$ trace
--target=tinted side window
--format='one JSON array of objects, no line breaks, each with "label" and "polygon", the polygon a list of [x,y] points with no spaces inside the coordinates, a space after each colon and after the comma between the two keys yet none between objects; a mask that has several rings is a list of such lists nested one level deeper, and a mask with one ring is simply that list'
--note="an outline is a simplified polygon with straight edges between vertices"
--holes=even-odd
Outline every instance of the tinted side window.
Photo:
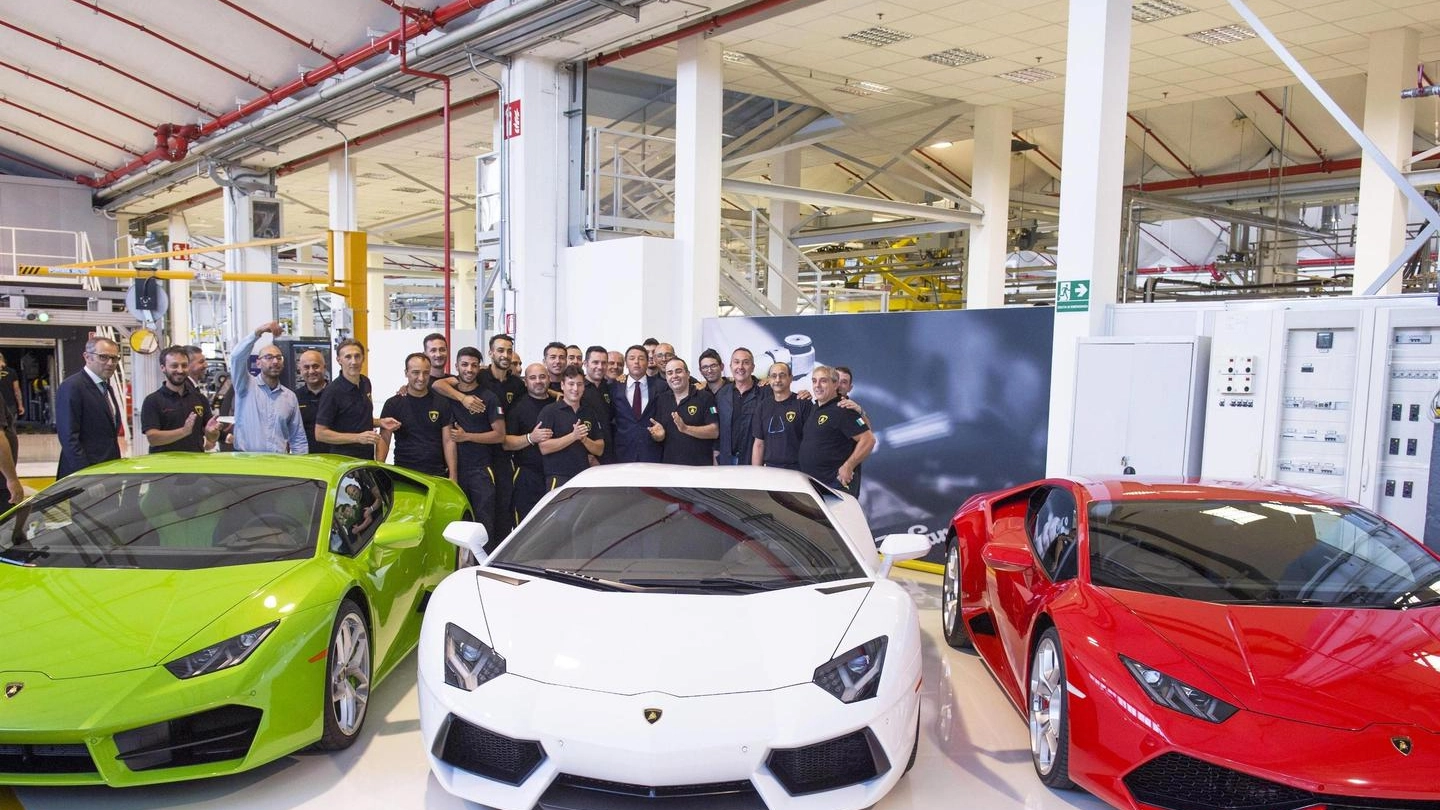
[{"label": "tinted side window", "polygon": [[1036,559],[1052,580],[1056,582],[1072,579],[1077,575],[1078,513],[1075,499],[1067,489],[1056,487],[1047,487],[1038,490],[1031,496],[1026,518],[1026,526]]},{"label": "tinted side window", "polygon": [[357,554],[369,543],[377,527],[388,515],[392,501],[392,485],[389,477],[368,469],[361,469],[348,474],[342,479],[337,492],[331,529],[330,547],[333,552],[350,556]]}]

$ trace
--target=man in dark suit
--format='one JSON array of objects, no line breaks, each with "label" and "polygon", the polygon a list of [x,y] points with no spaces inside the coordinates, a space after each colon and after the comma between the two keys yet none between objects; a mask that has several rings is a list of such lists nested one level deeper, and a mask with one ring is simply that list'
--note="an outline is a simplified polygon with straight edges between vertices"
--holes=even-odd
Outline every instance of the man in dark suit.
[{"label": "man in dark suit", "polygon": [[85,345],[83,369],[63,380],[56,393],[56,424],[60,447],[60,456],[56,477],[60,478],[100,462],[120,458],[120,449],[116,438],[121,419],[125,418],[119,398],[111,386],[111,379],[121,359],[119,346],[114,341],[93,336]]},{"label": "man in dark suit", "polygon": [[649,354],[643,346],[635,345],[628,348],[625,354],[626,375],[619,381],[611,383],[611,398],[613,405],[613,425],[612,436],[615,449],[615,462],[660,462],[664,448],[650,437],[648,427],[655,414],[660,394],[667,390],[662,377],[647,376]]}]

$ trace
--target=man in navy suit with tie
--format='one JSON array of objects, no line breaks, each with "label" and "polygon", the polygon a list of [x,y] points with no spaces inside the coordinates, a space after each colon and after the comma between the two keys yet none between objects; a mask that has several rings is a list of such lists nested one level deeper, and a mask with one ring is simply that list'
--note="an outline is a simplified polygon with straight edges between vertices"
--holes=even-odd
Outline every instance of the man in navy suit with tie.
[{"label": "man in navy suit with tie", "polygon": [[628,348],[625,354],[626,375],[616,382],[610,383],[613,408],[613,439],[616,462],[660,462],[663,448],[650,437],[648,427],[655,413],[660,392],[667,390],[662,378],[647,376],[649,355],[642,346],[635,345]]},{"label": "man in navy suit with tie", "polygon": [[95,464],[120,458],[120,449],[116,438],[121,419],[125,418],[118,393],[112,389],[111,380],[121,359],[119,346],[113,341],[100,337],[93,337],[85,344],[84,367],[64,380],[56,391],[56,424],[60,447],[60,456],[56,477],[61,478]]}]

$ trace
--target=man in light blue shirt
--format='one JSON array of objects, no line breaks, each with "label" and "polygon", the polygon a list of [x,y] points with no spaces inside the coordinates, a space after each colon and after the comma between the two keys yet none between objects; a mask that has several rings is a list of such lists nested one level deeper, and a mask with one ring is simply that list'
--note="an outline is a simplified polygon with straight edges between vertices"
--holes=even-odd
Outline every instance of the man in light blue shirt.
[{"label": "man in light blue shirt", "polygon": [[258,357],[260,372],[258,379],[250,374],[248,368],[249,355],[259,337],[267,333],[277,338],[283,333],[280,324],[272,321],[259,327],[236,346],[231,356],[230,368],[235,394],[233,443],[236,451],[302,454],[309,452],[297,398],[293,391],[279,382],[285,365],[283,355],[273,343],[259,350]]}]

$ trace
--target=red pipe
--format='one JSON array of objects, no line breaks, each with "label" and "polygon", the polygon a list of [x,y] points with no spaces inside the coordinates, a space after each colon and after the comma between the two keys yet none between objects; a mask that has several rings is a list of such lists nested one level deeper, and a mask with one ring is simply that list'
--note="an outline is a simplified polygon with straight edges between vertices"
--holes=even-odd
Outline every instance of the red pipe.
[{"label": "red pipe", "polygon": [[451,343],[451,319],[452,249],[453,235],[451,229],[451,159],[452,153],[451,130],[451,83],[449,75],[412,68],[408,65],[404,20],[406,16],[415,16],[419,21],[429,15],[403,6],[400,10],[402,15],[401,38],[391,51],[399,53],[401,73],[439,81],[444,87],[444,103],[442,109],[444,135],[443,176],[443,198],[442,202],[444,241],[443,250],[443,282],[444,334],[447,346]]},{"label": "red pipe", "polygon": [[1127,117],[1144,131],[1148,137],[1152,139],[1193,178],[1200,177],[1193,169],[1172,150],[1168,146],[1150,127],[1141,121],[1132,114],[1127,113]]},{"label": "red pipe", "polygon": [[48,143],[5,126],[0,125],[0,131],[6,132],[33,143],[64,155],[80,162],[103,169],[101,165]]},{"label": "red pipe", "polygon": [[230,0],[215,0],[234,11],[304,47],[328,60],[334,61],[335,57],[315,45],[313,40],[306,41],[254,13]]},{"label": "red pipe", "polygon": [[961,186],[966,187],[967,191],[972,190],[971,184],[964,180],[951,170],[941,161],[935,159],[922,148],[917,148],[915,151],[958,182]]},{"label": "red pipe", "polygon": [[[419,17],[416,21],[373,41],[368,45],[346,54],[326,65],[305,73],[298,79],[264,94],[234,110],[202,124],[194,140],[206,137],[368,60],[391,52],[392,45],[439,28],[467,13],[487,5],[492,0],[457,0]],[[157,148],[97,179],[84,181],[91,187],[104,187],[167,156],[167,150]]]},{"label": "red pipe", "polygon": [[1167,191],[1263,180],[1273,180],[1279,177],[1300,176],[1321,173],[1332,173],[1360,169],[1361,158],[1331,160],[1318,163],[1292,165],[1281,168],[1271,168],[1192,177],[1131,185],[1126,188],[1144,191]]},{"label": "red pipe", "polygon": [[1282,117],[1282,125],[1286,125],[1296,133],[1323,163],[1327,158],[1320,149],[1290,120],[1281,107],[1277,106],[1263,91],[1256,91],[1257,95],[1277,114]]},{"label": "red pipe", "polygon": [[0,18],[0,25],[44,43],[59,50],[90,62],[113,72],[184,105],[193,108],[206,115],[215,115],[201,105],[186,100],[136,76],[111,65],[98,58],[66,46],[58,40],[51,40],[15,25]]},{"label": "red pipe", "polygon": [[66,123],[46,114],[28,107],[5,97],[0,96],[0,103],[7,104],[37,117],[86,137],[133,155],[139,155],[140,153],[121,144],[100,137],[88,131]]},{"label": "red pipe", "polygon": [[148,130],[154,126],[152,124],[100,100],[70,88],[57,82],[39,75],[28,69],[0,60],[0,66],[64,92],[74,95],[88,102],[143,126]]},{"label": "red pipe", "polygon": [[865,179],[860,175],[842,164],[837,160],[833,165],[874,191],[886,200],[894,201],[894,198]]},{"label": "red pipe", "polygon": [[269,88],[252,79],[249,75],[243,75],[222,65],[207,57],[139,23],[102,8],[93,0],[71,0],[93,11],[140,31],[234,78],[238,79],[268,93]]}]

